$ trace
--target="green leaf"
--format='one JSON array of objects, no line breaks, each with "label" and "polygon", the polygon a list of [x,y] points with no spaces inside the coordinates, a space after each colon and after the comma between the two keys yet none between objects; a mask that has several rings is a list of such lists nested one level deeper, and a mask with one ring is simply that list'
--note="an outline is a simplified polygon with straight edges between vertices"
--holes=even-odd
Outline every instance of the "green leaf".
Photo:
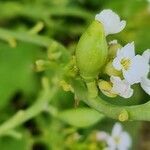
[{"label": "green leaf", "polygon": [[31,150],[32,142],[32,140],[28,134],[24,133],[23,132],[22,137],[23,138],[17,139],[10,137],[5,136],[7,137],[0,137],[0,148],[2,148],[4,150]]},{"label": "green leaf", "polygon": [[72,109],[61,112],[58,116],[61,120],[71,125],[76,127],[83,128],[91,126],[95,124],[99,121],[104,118],[104,116],[98,112],[92,109],[88,108],[79,108],[75,109]]},{"label": "green leaf", "polygon": [[2,108],[6,106],[13,95],[17,92],[21,92],[22,94],[27,96],[36,91],[38,86],[37,87],[37,82],[33,67],[33,65],[39,54],[39,51],[36,46],[30,45],[32,44],[19,43],[16,48],[11,48],[8,44],[0,43],[0,67],[1,65],[0,72],[0,108]]}]

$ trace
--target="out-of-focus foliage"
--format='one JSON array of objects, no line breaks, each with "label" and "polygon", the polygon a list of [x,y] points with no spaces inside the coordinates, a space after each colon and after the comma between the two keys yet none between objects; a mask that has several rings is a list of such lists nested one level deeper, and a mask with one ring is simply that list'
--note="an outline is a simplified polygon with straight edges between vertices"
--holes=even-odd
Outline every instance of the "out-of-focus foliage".
[{"label": "out-of-focus foliage", "polygon": [[[135,41],[137,53],[141,53],[150,46],[149,38],[150,40],[150,5],[147,0],[67,0],[0,0],[0,28],[5,28],[17,32],[25,32],[30,33],[35,25],[40,22],[42,22],[44,26],[39,33],[41,35],[50,37],[58,41],[70,49],[71,53],[74,53],[75,47],[78,40],[96,14],[97,13],[104,9],[109,8],[118,13],[123,19],[127,21],[127,26],[124,31],[116,35],[108,37],[108,41],[117,38],[120,43],[124,44],[128,42]],[[22,138],[18,138],[14,135],[15,138],[7,136],[0,138],[0,149],[7,150],[68,150],[98,150],[97,147],[101,147],[94,138],[95,132],[98,130],[106,130],[111,131],[114,120],[108,119],[102,119],[103,117],[96,112],[87,108],[82,110],[81,108],[74,110],[74,97],[70,92],[66,92],[60,89],[51,103],[54,112],[49,112],[48,110],[18,127],[17,131],[22,134]],[[33,103],[41,89],[40,78],[44,73],[37,73],[35,70],[35,61],[38,59],[47,58],[46,53],[46,49],[26,42],[16,41],[18,45],[14,48],[10,41],[6,42],[0,41],[0,121],[1,123],[6,120],[19,110],[24,109],[31,105]],[[125,123],[126,130],[130,133],[133,139],[133,147],[136,147],[138,140],[140,123]],[[114,103],[118,105],[126,104],[127,105],[131,105],[145,102],[140,102],[142,96],[138,94],[134,96],[135,102],[129,101],[121,103],[120,98],[114,99]],[[54,114],[58,111],[63,112],[59,117],[51,114]],[[53,76],[53,72],[50,70],[45,73],[46,75]],[[78,107],[88,107],[81,102]],[[81,138],[78,137],[77,133],[81,134]],[[142,98],[144,94],[146,100],[146,94],[143,93]],[[137,88],[137,94],[139,89]]]},{"label": "out-of-focus foliage", "polygon": [[67,110],[65,111],[60,113],[59,118],[63,120],[71,125],[78,127],[87,127],[91,126],[99,121],[104,118],[104,116],[100,114],[96,111],[91,109],[86,108],[82,108],[80,109]]},{"label": "out-of-focus foliage", "polygon": [[0,48],[1,46],[0,53],[0,62],[1,66],[0,75],[1,76],[0,81],[1,88],[0,93],[0,99],[1,99],[0,103],[0,107],[4,107],[7,103],[10,98],[14,96],[15,92],[22,92],[26,95],[30,94],[36,91],[37,89],[36,77],[34,71],[33,73],[34,68],[33,64],[36,59],[40,53],[39,48],[36,47],[32,45],[27,44],[19,43],[16,48],[11,48],[7,45],[3,43],[1,43]]}]

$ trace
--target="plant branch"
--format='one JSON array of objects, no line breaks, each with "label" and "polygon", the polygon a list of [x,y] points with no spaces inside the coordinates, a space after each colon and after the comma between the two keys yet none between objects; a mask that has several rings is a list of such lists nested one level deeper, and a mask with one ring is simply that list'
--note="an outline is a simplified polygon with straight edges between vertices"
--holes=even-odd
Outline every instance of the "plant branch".
[{"label": "plant branch", "polygon": [[[123,121],[132,120],[146,121],[150,121],[150,102],[148,102],[144,104],[132,106],[117,106],[110,104],[106,102],[100,97],[96,97],[95,99],[90,99],[84,100],[86,99],[82,100],[91,107],[104,114],[109,117],[113,118],[114,119],[119,119],[121,121],[119,118],[120,115],[124,115],[123,113],[125,112],[129,113],[128,114],[127,120],[123,119]],[[127,116],[123,116],[125,117]]]},{"label": "plant branch", "polygon": [[[10,135],[15,127],[19,126],[20,125],[28,120],[32,119],[33,118],[39,114],[43,111],[46,111],[49,103],[57,93],[59,88],[59,84],[58,83],[54,83],[54,85],[50,88],[48,79],[47,78],[43,78],[42,81],[43,89],[39,95],[39,96],[33,105],[28,108],[29,109],[24,110],[20,110],[13,116],[8,120],[1,125],[0,126],[0,136],[6,135]],[[61,68],[55,77],[59,79],[58,82],[63,78],[65,74],[68,70],[70,68],[70,64],[66,64],[63,68]],[[54,115],[53,113],[52,115]]]},{"label": "plant branch", "polygon": [[79,99],[83,101],[88,105],[101,113],[111,118],[120,120],[121,121],[133,120],[144,121],[150,121],[150,101],[144,104],[131,106],[119,106],[113,105],[105,101],[99,96],[95,98],[89,98],[88,94],[87,89],[84,84],[83,81],[79,80],[74,80],[76,81],[72,81],[72,86],[74,87],[75,93],[78,98]]},{"label": "plant branch", "polygon": [[15,115],[5,122],[0,126],[0,136],[4,135],[6,134],[7,136],[7,133],[16,127],[30,119],[36,116],[44,110],[45,110],[45,109],[52,98],[57,92],[58,87],[55,87],[50,90],[51,89],[46,89],[42,91],[37,99],[33,105],[26,110],[22,110],[18,111]]},{"label": "plant branch", "polygon": [[27,33],[28,32],[21,32],[19,33],[18,31],[18,33],[14,31],[11,31],[6,29],[0,28],[0,39],[5,40],[3,41],[8,41],[10,39],[14,39],[24,42],[26,42],[38,45],[39,46],[48,47],[52,44],[54,43],[55,44],[64,49],[65,49],[65,47],[59,43],[52,39],[45,36],[41,36]]}]

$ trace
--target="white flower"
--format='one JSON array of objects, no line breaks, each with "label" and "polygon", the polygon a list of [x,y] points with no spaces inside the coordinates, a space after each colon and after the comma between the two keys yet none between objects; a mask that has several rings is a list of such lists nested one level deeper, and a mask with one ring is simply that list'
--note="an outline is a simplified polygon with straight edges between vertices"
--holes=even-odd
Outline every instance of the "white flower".
[{"label": "white flower", "polygon": [[77,132],[76,131],[73,135],[73,139],[76,140],[76,141],[81,139],[83,137]]},{"label": "white flower", "polygon": [[135,83],[139,83],[141,81],[141,77],[146,76],[148,74],[149,70],[149,66],[146,61],[142,56],[138,55],[135,56],[134,44],[133,42],[124,46],[123,48],[119,49],[118,49],[116,58],[113,61],[113,65],[116,70],[122,70],[124,78],[131,84],[131,85]]},{"label": "white flower", "polygon": [[[141,86],[146,93],[150,95],[150,79],[148,77],[148,73],[147,76],[145,76],[141,78],[141,83],[140,81]],[[143,57],[146,61],[149,66],[149,73],[150,71],[150,49],[146,50],[142,55]]]},{"label": "white flower", "polygon": [[150,95],[150,79],[149,79],[146,77],[142,77],[141,80],[141,86],[146,93]]},{"label": "white flower", "polygon": [[103,131],[100,131],[96,133],[96,139],[99,141],[107,141],[108,137],[109,139],[109,134]]},{"label": "white flower", "polygon": [[130,147],[132,142],[131,139],[130,135],[126,132],[122,130],[122,127],[120,123],[116,123],[113,128],[112,131],[112,132],[111,136],[107,139],[108,149],[109,150],[128,150]]},{"label": "white flower", "polygon": [[144,51],[142,55],[144,58],[145,60],[146,58],[146,61],[149,65],[150,63],[150,49],[148,49]]},{"label": "white flower", "polygon": [[111,75],[110,80],[113,84],[113,86],[111,90],[111,92],[125,98],[128,98],[132,96],[133,94],[133,90],[130,86],[130,85],[126,80],[122,80],[118,77],[114,76],[112,76]]},{"label": "white flower", "polygon": [[96,20],[102,23],[104,27],[105,33],[106,36],[110,34],[114,34],[119,32],[123,30],[124,29],[126,25],[126,21],[122,20],[124,21],[120,21],[120,18],[116,13],[109,9],[106,9],[104,10],[95,16],[95,20]]}]

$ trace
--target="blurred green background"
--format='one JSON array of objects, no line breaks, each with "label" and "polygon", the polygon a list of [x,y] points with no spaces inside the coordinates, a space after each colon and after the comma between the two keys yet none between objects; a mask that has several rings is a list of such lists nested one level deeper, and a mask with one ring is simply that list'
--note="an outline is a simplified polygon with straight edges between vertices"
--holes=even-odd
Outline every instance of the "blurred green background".
[{"label": "blurred green background", "polygon": [[[38,35],[46,36],[56,40],[61,43],[69,49],[71,53],[74,53],[75,48],[81,34],[85,31],[87,27],[94,18],[95,14],[104,9],[111,9],[119,14],[121,18],[127,21],[127,25],[124,31],[118,34],[108,37],[108,41],[116,39],[122,44],[134,41],[136,46],[137,53],[141,53],[150,47],[150,3],[146,0],[0,0],[0,40],[0,66],[0,123],[4,122],[19,110],[27,108],[31,105],[37,97],[40,90],[41,90],[40,77],[44,74],[35,72],[34,64],[36,60],[48,57],[47,56],[45,48],[26,42],[17,41],[17,46],[13,46],[13,42],[5,40],[8,35],[4,34],[1,29],[7,29],[16,33],[29,33],[36,24],[43,26]],[[110,131],[115,121],[108,118],[96,121],[94,125],[93,124],[88,127],[77,127],[76,123],[70,123],[70,121],[60,120],[45,112],[30,120],[17,128],[22,134],[22,138],[15,138],[7,136],[0,138],[0,149],[5,150],[99,150],[98,145],[95,149],[91,146],[95,144],[95,142],[92,138],[92,136],[96,130],[103,130]],[[148,150],[150,147],[150,132],[149,123],[137,122],[124,123],[125,129],[133,136],[133,150]],[[64,92],[61,88],[59,92],[52,102],[52,105],[56,107],[60,110],[73,109],[74,107],[74,96],[69,92]],[[77,132],[83,136],[80,141],[76,141],[73,136]],[[144,94],[147,101],[149,98],[144,92],[142,96],[136,96],[138,101]],[[130,100],[129,103],[123,102],[122,104],[130,105]],[[79,107],[85,106],[85,104],[81,103]],[[72,122],[78,122],[78,120]]]}]

